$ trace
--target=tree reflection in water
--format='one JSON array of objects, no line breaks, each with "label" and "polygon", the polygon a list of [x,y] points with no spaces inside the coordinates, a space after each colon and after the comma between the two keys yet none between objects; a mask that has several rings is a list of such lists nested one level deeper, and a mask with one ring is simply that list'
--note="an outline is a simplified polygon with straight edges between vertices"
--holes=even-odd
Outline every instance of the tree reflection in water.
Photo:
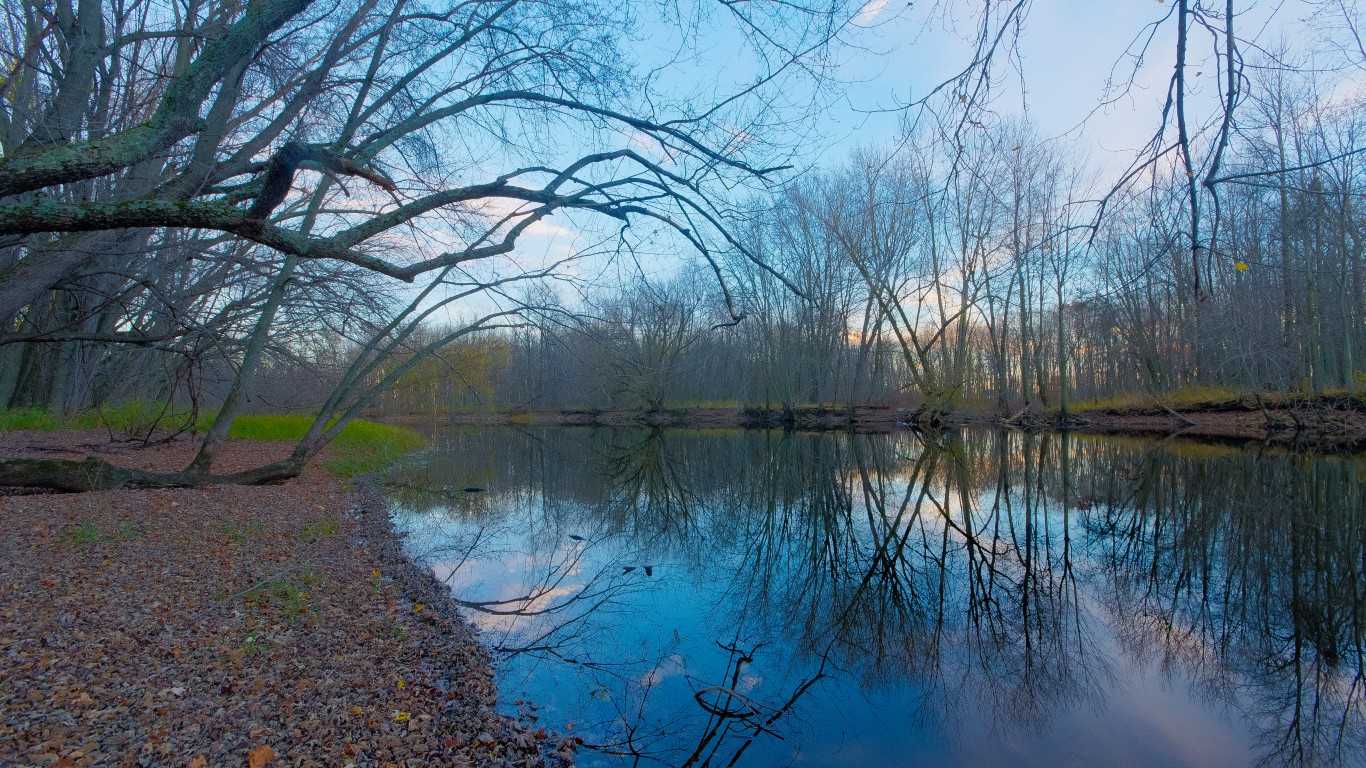
[{"label": "tree reflection in water", "polygon": [[[766,765],[802,759],[862,764],[929,756],[957,763],[1051,763],[1059,748],[1121,764],[1242,764],[1334,765],[1363,762],[1364,469],[1361,460],[1267,455],[1197,444],[1009,433],[916,436],[545,430],[531,433],[459,432],[393,478],[398,522],[495,647],[506,655],[503,682],[551,704],[551,726],[573,722],[603,761],[676,765]],[[1121,745],[1106,753],[1057,731],[1087,718]],[[1129,701],[1133,680],[1168,686],[1156,699]],[[1156,745],[1144,743],[1153,728],[1185,730]],[[1205,753],[1194,747],[1212,726],[1225,732]],[[1155,700],[1177,702],[1172,713],[1148,711]],[[475,485],[489,493],[451,493]]]}]

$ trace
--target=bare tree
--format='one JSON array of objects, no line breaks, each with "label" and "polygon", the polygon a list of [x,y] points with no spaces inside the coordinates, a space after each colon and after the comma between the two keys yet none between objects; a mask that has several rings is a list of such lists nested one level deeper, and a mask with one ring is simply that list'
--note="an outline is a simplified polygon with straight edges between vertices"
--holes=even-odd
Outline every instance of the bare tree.
[{"label": "bare tree", "polygon": [[[728,186],[765,180],[782,166],[781,151],[760,127],[783,120],[765,94],[793,78],[822,77],[825,50],[841,34],[849,8],[781,3],[697,9],[735,27],[748,45],[754,77],[740,85],[722,83],[673,109],[618,43],[636,33],[630,12],[618,5],[547,0],[487,0],[420,6],[404,0],[353,0],[339,7],[315,7],[306,0],[258,0],[245,4],[82,0],[77,7],[57,3],[10,12],[16,31],[7,59],[19,69],[3,84],[8,116],[0,168],[0,310],[8,342],[83,341],[146,343],[149,333],[124,323],[119,289],[106,289],[96,302],[87,275],[113,275],[110,263],[132,262],[116,283],[151,283],[144,297],[177,327],[167,337],[185,337],[185,324],[202,326],[236,372],[216,422],[191,468],[166,475],[130,474],[87,462],[58,485],[179,484],[229,480],[256,482],[294,474],[374,392],[360,373],[412,335],[411,324],[431,316],[432,304],[482,296],[489,309],[470,329],[510,324],[525,309],[512,291],[515,283],[554,278],[564,261],[528,265],[514,254],[554,216],[576,229],[604,231],[624,253],[650,233],[665,232],[711,261],[718,246],[736,247],[721,201]],[[276,337],[274,332],[326,285],[353,285],[336,293],[342,304],[379,291],[373,280],[422,281],[422,304],[354,305],[340,328],[365,350],[291,461],[266,471],[223,477],[213,475],[212,462]],[[225,278],[251,277],[235,314],[220,319],[220,301],[186,321],[187,302],[162,290],[173,264],[219,265]],[[7,480],[43,483],[46,471],[11,460],[3,466]],[[62,313],[40,312],[55,295],[84,297]],[[100,314],[113,314],[113,332],[98,331]],[[167,239],[189,243],[182,250],[162,247]]]}]

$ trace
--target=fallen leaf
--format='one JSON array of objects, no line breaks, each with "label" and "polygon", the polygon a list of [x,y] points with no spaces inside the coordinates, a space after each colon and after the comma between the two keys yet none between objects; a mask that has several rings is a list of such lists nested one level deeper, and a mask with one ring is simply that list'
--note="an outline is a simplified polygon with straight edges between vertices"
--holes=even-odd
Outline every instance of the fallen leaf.
[{"label": "fallen leaf", "polygon": [[409,712],[403,711],[394,711],[394,720],[400,722],[408,720],[411,716]]},{"label": "fallen leaf", "polygon": [[251,750],[248,755],[249,768],[262,768],[270,763],[275,759],[276,755],[273,749],[268,745],[263,744]]},{"label": "fallen leaf", "polygon": [[208,764],[207,758],[201,755],[197,757],[188,764],[188,768],[207,768]]}]

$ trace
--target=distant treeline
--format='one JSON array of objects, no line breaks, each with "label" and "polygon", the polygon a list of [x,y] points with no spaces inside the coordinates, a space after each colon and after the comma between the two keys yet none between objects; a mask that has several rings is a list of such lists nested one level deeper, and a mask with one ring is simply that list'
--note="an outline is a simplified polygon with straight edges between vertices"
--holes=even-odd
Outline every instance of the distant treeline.
[{"label": "distant treeline", "polygon": [[1155,165],[1147,174],[1109,192],[1102,218],[1096,203],[1098,185],[1055,143],[1043,141],[1023,122],[980,133],[962,148],[912,134],[902,146],[860,153],[835,170],[810,176],[771,199],[752,201],[744,242],[763,264],[736,256],[723,264],[724,285],[745,319],[733,322],[709,265],[702,261],[668,280],[637,279],[594,296],[586,305],[540,313],[525,326],[472,340],[385,395],[384,404],[395,409],[470,408],[649,408],[685,404],[793,405],[823,403],[972,406],[1009,412],[1125,393],[1160,394],[1191,385],[1309,394],[1366,389],[1366,278],[1361,201],[1366,179],[1354,142],[1366,126],[1366,112],[1359,98],[1329,99],[1293,72],[1261,70],[1252,82],[1225,160],[1213,245],[1190,249],[1183,170]]}]

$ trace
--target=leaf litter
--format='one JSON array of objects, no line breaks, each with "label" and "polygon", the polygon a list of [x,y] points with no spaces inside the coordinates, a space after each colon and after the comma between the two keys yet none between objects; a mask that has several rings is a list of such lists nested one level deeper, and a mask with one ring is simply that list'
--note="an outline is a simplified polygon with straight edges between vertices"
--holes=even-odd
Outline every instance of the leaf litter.
[{"label": "leaf litter", "polygon": [[[489,654],[431,574],[404,558],[381,497],[370,487],[352,491],[320,468],[311,468],[296,480],[272,486],[45,494],[0,494],[0,765],[71,766],[340,766],[396,768],[435,765],[520,766],[571,765],[578,741],[499,714]],[[85,455],[94,445],[113,461],[146,469],[172,469],[187,463],[195,444],[183,440],[145,449],[109,444],[107,435],[92,432],[0,433],[0,455]],[[224,456],[224,470],[268,461],[288,451],[289,445],[233,440]]]}]

